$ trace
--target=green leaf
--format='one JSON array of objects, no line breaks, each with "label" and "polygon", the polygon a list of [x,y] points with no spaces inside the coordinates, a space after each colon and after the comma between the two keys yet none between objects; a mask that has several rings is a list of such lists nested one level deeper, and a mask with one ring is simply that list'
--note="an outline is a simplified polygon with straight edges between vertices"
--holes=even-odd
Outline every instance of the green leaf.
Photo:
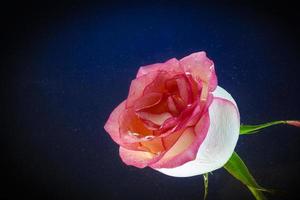
[{"label": "green leaf", "polygon": [[257,133],[260,130],[274,125],[283,124],[287,124],[288,122],[289,121],[281,120],[279,121],[275,121],[271,122],[258,125],[241,125],[240,128],[240,135],[249,134]]},{"label": "green leaf", "polygon": [[238,155],[236,152],[234,152],[229,160],[224,166],[225,169],[233,176],[247,186],[256,199],[257,200],[266,200],[266,198],[263,193],[264,192],[273,192],[270,190],[268,190],[258,185],[254,178],[249,171],[247,167],[240,157]]},{"label": "green leaf", "polygon": [[205,186],[204,197],[203,199],[205,200],[207,196],[208,192],[208,173],[204,173],[206,174],[203,174],[204,186]]}]

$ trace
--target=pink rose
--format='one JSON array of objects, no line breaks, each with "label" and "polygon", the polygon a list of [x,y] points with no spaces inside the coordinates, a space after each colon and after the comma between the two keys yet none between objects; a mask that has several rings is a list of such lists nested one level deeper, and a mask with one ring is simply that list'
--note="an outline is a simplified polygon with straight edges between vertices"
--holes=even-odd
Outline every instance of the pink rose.
[{"label": "pink rose", "polygon": [[131,83],[128,98],[121,103],[111,114],[104,127],[114,141],[120,145],[119,151],[121,159],[128,165],[143,168],[147,166],[170,176],[183,177],[198,175],[220,168],[227,162],[232,154],[238,140],[240,124],[238,109],[234,100],[228,92],[218,86],[213,62],[207,58],[205,52],[197,52],[178,60],[174,58],[162,63],[145,66],[140,68],[135,79]]}]

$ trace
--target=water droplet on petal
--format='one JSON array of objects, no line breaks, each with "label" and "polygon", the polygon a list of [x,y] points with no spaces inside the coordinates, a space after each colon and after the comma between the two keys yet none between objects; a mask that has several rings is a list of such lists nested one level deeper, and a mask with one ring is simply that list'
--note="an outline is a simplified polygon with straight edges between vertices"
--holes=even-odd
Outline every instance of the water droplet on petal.
[{"label": "water droplet on petal", "polygon": [[131,136],[137,137],[141,134],[137,133],[128,131],[128,135]]},{"label": "water droplet on petal", "polygon": [[154,136],[145,136],[146,141],[147,140],[150,140],[154,138]]}]

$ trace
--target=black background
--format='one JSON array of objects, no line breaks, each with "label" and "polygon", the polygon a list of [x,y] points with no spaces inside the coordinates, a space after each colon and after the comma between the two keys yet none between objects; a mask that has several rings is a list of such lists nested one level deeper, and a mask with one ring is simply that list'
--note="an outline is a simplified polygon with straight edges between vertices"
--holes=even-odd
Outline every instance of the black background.
[{"label": "black background", "polygon": [[[173,57],[180,58],[197,51],[205,50],[210,58],[215,61],[219,84],[231,93],[238,103],[242,123],[252,124],[281,119],[300,119],[299,49],[299,21],[298,6],[287,1],[279,3],[270,2],[246,3],[224,1],[220,3],[160,1],[154,2],[139,2],[43,1],[30,1],[22,2],[12,1],[8,4],[1,6],[1,30],[2,47],[1,74],[3,127],[1,143],[3,150],[1,178],[3,185],[0,199],[12,199],[18,196],[35,199],[201,199],[203,194],[202,177],[178,178],[169,177],[147,168],[142,170],[124,165],[118,155],[118,148],[102,128],[111,111],[126,97],[130,82],[134,77],[139,66],[164,61]],[[260,134],[240,137],[236,149],[260,184],[268,188],[278,189],[287,193],[270,197],[270,199],[292,199],[298,197],[300,139],[299,130],[293,127],[278,126],[267,129]],[[208,199],[254,199],[247,189],[229,175],[222,169],[218,169],[209,178],[209,192]]]}]

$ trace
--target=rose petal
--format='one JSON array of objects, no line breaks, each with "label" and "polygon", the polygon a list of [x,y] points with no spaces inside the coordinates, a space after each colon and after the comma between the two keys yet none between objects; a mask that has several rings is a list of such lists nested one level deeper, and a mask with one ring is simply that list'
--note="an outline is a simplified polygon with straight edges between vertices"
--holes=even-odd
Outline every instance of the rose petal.
[{"label": "rose petal", "polygon": [[164,137],[168,135],[173,133],[175,131],[176,127],[178,124],[178,119],[177,117],[174,117],[167,119],[159,129],[160,130],[154,131],[154,134],[155,136]]},{"label": "rose petal", "polygon": [[222,167],[228,160],[232,154],[237,142],[239,134],[240,120],[238,110],[235,104],[224,98],[230,98],[230,95],[223,91],[223,95],[224,99],[217,97],[215,97],[209,109],[210,121],[210,126],[206,137],[201,145],[199,149],[195,160],[186,163],[178,167],[172,168],[165,168],[155,169],[165,174],[176,177],[186,177],[198,175],[206,173],[217,169]]},{"label": "rose petal", "polygon": [[128,108],[133,106],[135,104],[136,100],[140,98],[143,94],[145,89],[149,84],[155,80],[158,75],[158,72],[154,73],[147,74],[139,77],[133,80],[131,83],[128,96],[126,103],[126,107]]},{"label": "rose petal", "polygon": [[155,153],[155,154],[163,152],[165,150],[164,145],[162,139],[158,137],[148,141],[140,142],[142,146],[146,148],[149,152]]},{"label": "rose petal", "polygon": [[121,114],[125,109],[125,107],[126,101],[124,101],[116,107],[110,115],[104,127],[104,128],[109,134],[114,141],[119,144],[122,143],[120,136],[119,127],[119,118]]},{"label": "rose petal", "polygon": [[152,134],[152,130],[151,130],[146,127],[144,122],[136,115],[135,111],[131,108],[132,109],[125,109],[121,114],[119,118],[119,130],[121,141],[126,144],[130,143],[134,143],[142,141],[147,140],[146,136],[151,136]]},{"label": "rose petal", "polygon": [[138,116],[143,119],[150,121],[156,124],[157,125],[161,125],[168,119],[172,117],[172,115],[171,114],[167,112],[159,114],[154,114],[147,112],[138,112]]},{"label": "rose petal", "polygon": [[173,77],[177,75],[177,74],[170,71],[156,71],[157,75],[153,81],[145,87],[144,92],[143,90],[143,95],[154,92],[161,93],[166,93],[168,90],[168,86],[167,82],[173,78]]},{"label": "rose petal", "polygon": [[189,83],[190,88],[191,88],[192,95],[192,99],[193,101],[198,98],[199,94],[200,87],[198,86],[200,86],[198,82],[195,81],[191,75],[192,74],[186,74],[187,79]]},{"label": "rose petal", "polygon": [[144,66],[140,67],[136,77],[138,78],[139,77],[149,73],[160,71],[171,71],[177,73],[183,73],[183,69],[180,67],[179,62],[176,58],[172,58],[164,63],[160,63]]},{"label": "rose petal", "polygon": [[174,133],[168,135],[164,137],[162,137],[162,139],[165,149],[168,150],[175,144],[182,134],[184,130],[178,130],[180,131],[172,132]]},{"label": "rose petal", "polygon": [[195,136],[193,128],[187,128],[182,134],[175,144],[172,147],[165,155],[165,156],[162,158],[167,160],[171,158],[172,158],[182,152],[190,146],[193,142],[195,138]]},{"label": "rose petal", "polygon": [[200,120],[195,127],[196,128],[187,128],[182,134],[176,142],[165,154],[157,163],[154,163],[150,166],[153,168],[173,168],[181,165],[187,162],[195,159],[198,151],[199,147],[206,137],[209,125],[209,117],[207,112]]},{"label": "rose petal", "polygon": [[214,97],[217,97],[225,99],[232,102],[237,108],[238,108],[236,103],[232,96],[224,89],[222,87],[218,86],[217,87],[213,92],[214,93],[212,93]]},{"label": "rose petal", "polygon": [[139,145],[138,143],[126,143],[126,142],[121,136],[120,130],[120,126],[119,119],[122,114],[125,110],[126,101],[124,101],[116,107],[110,115],[104,127],[104,128],[109,134],[112,139],[118,144],[127,148],[128,149],[136,149],[140,146]]},{"label": "rose petal", "polygon": [[169,96],[167,100],[167,102],[168,108],[173,115],[178,115],[179,113],[174,102],[173,98]]},{"label": "rose petal", "polygon": [[152,104],[154,105],[147,107],[149,108],[144,108],[140,110],[137,111],[139,112],[147,112],[155,114],[161,114],[167,112],[169,112],[167,98],[167,96],[163,95],[162,96],[162,97],[160,101],[155,104]]},{"label": "rose petal", "polygon": [[186,105],[190,103],[191,103],[192,99],[191,99],[192,97],[192,93],[189,83],[188,83],[186,78],[184,77],[183,77],[176,79],[176,81],[177,83],[180,96],[183,100],[185,104]]},{"label": "rose petal", "polygon": [[217,87],[217,78],[215,73],[214,64],[208,57],[207,59],[206,53],[204,51],[200,52],[194,53],[181,59],[180,62],[181,66],[183,67],[185,72],[187,72],[191,74],[195,80],[204,82],[209,85],[208,86],[209,90],[212,91]]},{"label": "rose petal", "polygon": [[164,154],[158,155],[149,152],[141,151],[137,151],[131,150],[121,147],[119,149],[119,153],[122,160],[122,161],[128,165],[131,165],[139,168],[143,168],[154,162],[155,162],[160,159],[160,157]]},{"label": "rose petal", "polygon": [[150,108],[158,104],[159,104],[162,99],[163,95],[162,93],[151,93],[147,94],[136,101],[134,107],[136,112],[141,110]]},{"label": "rose petal", "polygon": [[172,97],[173,101],[175,104],[177,110],[181,112],[181,111],[185,109],[186,105],[184,101],[179,97],[179,96],[175,95],[170,96]]}]

